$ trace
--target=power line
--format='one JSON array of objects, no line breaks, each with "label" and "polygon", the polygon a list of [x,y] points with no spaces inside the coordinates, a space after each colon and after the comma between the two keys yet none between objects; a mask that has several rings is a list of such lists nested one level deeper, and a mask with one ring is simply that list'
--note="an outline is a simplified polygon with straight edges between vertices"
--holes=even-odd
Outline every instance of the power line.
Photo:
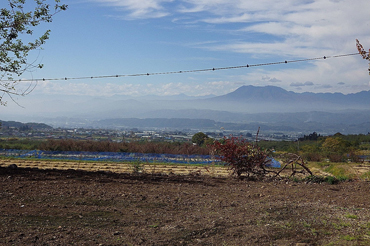
[{"label": "power line", "polygon": [[[361,55],[358,53],[353,53],[351,54],[347,54],[330,56],[326,56],[314,58],[301,59],[293,60],[287,60],[278,62],[274,62],[255,64],[249,64],[245,65],[233,66],[213,68],[200,69],[188,70],[173,71],[167,72],[142,73],[133,74],[113,75],[94,76],[74,77],[53,78],[31,79],[21,79],[18,81],[51,81],[72,80],[95,79],[109,78],[132,77],[146,76],[163,75],[175,74],[203,72],[214,71],[224,70],[237,69],[255,67],[275,65],[292,63],[303,62],[318,60],[324,60],[332,58],[339,58],[357,55]],[[15,80],[2,80],[6,82],[14,81]]]}]

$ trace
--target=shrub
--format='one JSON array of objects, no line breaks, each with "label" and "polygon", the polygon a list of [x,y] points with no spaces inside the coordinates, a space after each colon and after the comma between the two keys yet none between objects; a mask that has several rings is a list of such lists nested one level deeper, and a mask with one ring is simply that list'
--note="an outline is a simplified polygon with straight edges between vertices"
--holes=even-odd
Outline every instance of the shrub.
[{"label": "shrub", "polygon": [[366,180],[370,180],[370,171],[366,172],[361,175],[361,178]]},{"label": "shrub", "polygon": [[329,153],[328,156],[329,161],[332,162],[343,162],[344,160],[344,158],[342,154],[336,153]]},{"label": "shrub", "polygon": [[304,153],[303,156],[304,159],[308,161],[319,162],[323,159],[321,154],[317,152],[307,152],[309,153]]},{"label": "shrub", "polygon": [[219,155],[220,160],[224,161],[231,169],[235,175],[239,177],[243,174],[245,174],[249,177],[250,176],[256,176],[261,177],[268,173],[268,172],[265,168],[267,164],[269,164],[270,160],[266,151],[261,150],[258,146],[250,143],[243,139],[231,136],[230,138],[226,138],[222,141],[215,141],[212,146],[215,151],[215,153]]},{"label": "shrub", "polygon": [[352,163],[353,162],[357,163],[361,162],[359,155],[360,154],[355,151],[355,150],[351,150],[348,155],[348,156]]}]

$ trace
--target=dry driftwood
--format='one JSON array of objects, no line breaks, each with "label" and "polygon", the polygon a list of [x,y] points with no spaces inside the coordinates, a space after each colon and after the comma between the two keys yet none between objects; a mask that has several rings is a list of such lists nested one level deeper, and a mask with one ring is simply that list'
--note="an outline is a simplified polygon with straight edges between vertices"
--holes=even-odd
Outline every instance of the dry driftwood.
[{"label": "dry driftwood", "polygon": [[[295,174],[300,173],[304,174],[306,170],[310,175],[314,175],[313,174],[307,166],[305,166],[304,161],[302,157],[296,154],[292,153],[289,153],[284,155],[285,159],[285,164],[283,168],[277,172],[275,177],[279,175],[280,175],[281,172],[288,167],[291,166],[292,173],[291,173],[290,177],[294,176]],[[298,165],[304,169],[298,170],[297,169]]]}]

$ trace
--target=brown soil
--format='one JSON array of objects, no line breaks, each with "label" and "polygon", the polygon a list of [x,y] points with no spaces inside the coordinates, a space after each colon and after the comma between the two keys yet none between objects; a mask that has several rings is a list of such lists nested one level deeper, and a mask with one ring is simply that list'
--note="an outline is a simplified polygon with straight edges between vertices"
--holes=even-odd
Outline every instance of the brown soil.
[{"label": "brown soil", "polygon": [[228,177],[213,177],[194,173],[190,175],[144,173],[138,174],[65,170],[46,170],[30,168],[8,168],[0,167],[0,245],[295,245],[370,245],[370,182],[360,181],[346,182],[334,185],[310,183],[298,183],[287,180],[263,181],[238,180]]}]

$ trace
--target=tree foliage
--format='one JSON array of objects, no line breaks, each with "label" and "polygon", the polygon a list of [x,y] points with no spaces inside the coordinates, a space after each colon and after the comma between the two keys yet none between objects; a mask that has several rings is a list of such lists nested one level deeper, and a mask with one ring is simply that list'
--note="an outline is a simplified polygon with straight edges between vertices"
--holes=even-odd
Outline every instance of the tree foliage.
[{"label": "tree foliage", "polygon": [[29,63],[27,60],[30,51],[40,49],[48,38],[49,40],[50,30],[46,30],[40,37],[32,37],[36,27],[42,23],[51,22],[54,15],[59,12],[67,9],[67,5],[60,4],[60,0],[53,0],[55,4],[50,4],[51,0],[32,0],[28,1],[24,0],[2,0],[8,3],[8,7],[0,8],[0,93],[0,105],[5,105],[6,103],[3,99],[4,95],[12,96],[17,95],[25,95],[29,93],[29,88],[20,92],[16,90],[17,83],[13,77],[22,75],[25,71],[37,68],[42,68],[42,64]]},{"label": "tree foliage", "polygon": [[203,132],[199,132],[195,134],[194,134],[192,138],[192,142],[198,145],[198,146],[202,146],[209,137],[204,133]]},{"label": "tree foliage", "polygon": [[270,162],[271,160],[268,156],[267,152],[262,150],[256,145],[250,143],[246,140],[241,138],[233,137],[228,138],[224,138],[224,141],[215,141],[213,147],[221,160],[225,162],[231,169],[236,176],[240,177],[242,174],[246,174],[248,176],[254,176],[261,177],[268,173],[266,167]]},{"label": "tree foliage", "polygon": [[347,141],[346,141],[339,137],[329,137],[327,138],[326,138],[322,145],[323,152],[324,151],[329,153],[333,152],[337,153],[342,154],[345,152],[346,152],[348,145]]}]

